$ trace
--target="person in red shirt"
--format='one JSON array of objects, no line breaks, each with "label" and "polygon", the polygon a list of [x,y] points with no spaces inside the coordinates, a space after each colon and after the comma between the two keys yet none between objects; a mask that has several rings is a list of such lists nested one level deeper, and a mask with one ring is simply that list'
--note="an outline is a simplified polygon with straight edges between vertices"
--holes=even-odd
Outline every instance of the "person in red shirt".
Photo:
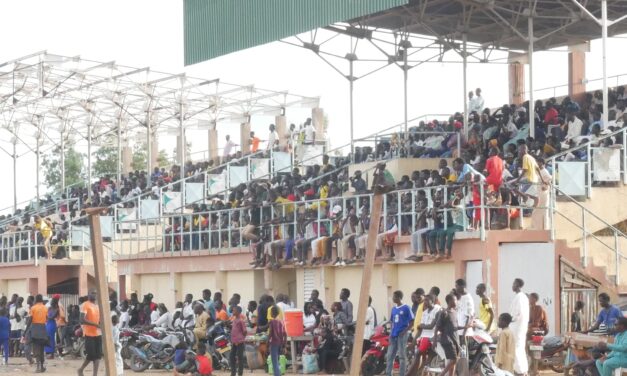
[{"label": "person in red shirt", "polygon": [[251,150],[250,148],[251,153],[254,153],[258,151],[261,140],[257,137],[255,136],[254,132],[250,132],[250,140]]},{"label": "person in red shirt", "polygon": [[544,124],[547,125],[556,125],[557,123],[558,118],[559,114],[557,110],[554,108],[553,103],[549,102],[547,102],[546,107],[546,112],[544,116]]},{"label": "person in red shirt", "polygon": [[500,150],[496,147],[492,147],[489,153],[489,157],[486,162],[485,168],[486,174],[487,172],[486,183],[491,187],[493,191],[498,191],[502,183],[503,175],[503,161],[498,155]]},{"label": "person in red shirt", "polygon": [[231,376],[236,376],[236,370],[238,376],[243,376],[244,360],[244,354],[245,340],[247,333],[247,329],[241,314],[242,308],[236,305],[237,306],[233,306],[232,313],[233,319],[232,323],[231,336],[232,348],[229,357],[229,361],[231,372]]},{"label": "person in red shirt", "polygon": [[198,353],[196,354],[192,351],[188,351],[186,354],[186,360],[174,368],[174,376],[208,376],[212,375],[212,363],[210,358],[206,356],[206,345],[203,343],[198,343]]}]

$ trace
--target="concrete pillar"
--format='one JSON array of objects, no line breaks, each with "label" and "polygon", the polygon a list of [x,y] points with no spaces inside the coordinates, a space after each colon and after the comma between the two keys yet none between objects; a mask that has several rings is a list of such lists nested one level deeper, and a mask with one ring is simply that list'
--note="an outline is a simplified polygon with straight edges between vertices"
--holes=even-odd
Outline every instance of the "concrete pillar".
[{"label": "concrete pillar", "polygon": [[[151,138],[151,164],[153,169],[158,166],[159,166],[158,161],[159,150],[158,139],[157,133],[153,132],[153,134]],[[152,173],[151,171],[148,173]]]},{"label": "concrete pillar", "polygon": [[273,272],[273,271],[268,269],[264,269],[264,287],[265,289],[269,294],[274,295]]},{"label": "concrete pillar", "polygon": [[5,296],[10,297],[10,294],[16,292],[9,292],[8,289],[8,280],[4,279],[5,280],[0,280],[0,296]]},{"label": "concrete pillar", "polygon": [[83,266],[79,266],[78,275],[78,292],[79,296],[86,296],[88,293],[88,276],[87,269]]},{"label": "concrete pillar", "polygon": [[509,103],[519,106],[525,101],[524,90],[525,92],[525,75],[524,64],[517,62],[508,64],[509,78]]},{"label": "concrete pillar", "polygon": [[35,295],[37,294],[37,290],[38,282],[37,278],[27,278],[27,288],[29,292],[30,295]]},{"label": "concrete pillar", "polygon": [[182,273],[170,272],[170,278],[172,285],[172,292],[171,297],[172,295],[173,302],[183,301],[184,293],[182,290]]},{"label": "concrete pillar", "polygon": [[250,135],[251,127],[250,122],[246,122],[241,124],[240,131],[240,149],[242,152],[242,154],[249,154],[250,152],[250,147],[249,143],[250,139]]},{"label": "concrete pillar", "polygon": [[46,295],[47,293],[47,289],[48,285],[47,280],[47,268],[48,267],[44,266],[42,268],[42,272],[40,272],[38,277],[37,280],[37,291],[35,291],[39,294]]},{"label": "concrete pillar", "polygon": [[132,158],[133,154],[132,149],[130,146],[124,146],[122,149],[122,173],[127,176],[132,170]]},{"label": "concrete pillar", "polygon": [[219,162],[218,159],[219,155],[218,144],[218,133],[216,127],[214,126],[208,130],[208,145],[209,159],[213,160],[215,164],[216,163]]},{"label": "concrete pillar", "polygon": [[324,136],[325,132],[324,125],[324,112],[322,108],[312,108],[312,123],[314,127],[316,134],[316,141],[324,141]]},{"label": "concrete pillar", "polygon": [[278,134],[279,138],[279,150],[283,151],[287,150],[288,146],[288,141],[287,137],[288,133],[287,122],[286,116],[282,115],[275,117],[275,122],[276,130]]},{"label": "concrete pillar", "polygon": [[125,300],[130,298],[127,293],[127,283],[126,285],[127,276],[125,275],[119,275],[118,277],[119,291],[119,301]]},{"label": "concrete pillar", "polygon": [[319,290],[320,295],[319,299],[323,301],[324,306],[329,309],[335,300],[335,296],[334,292],[335,288],[335,272],[336,268],[323,266],[319,268],[319,283],[316,284],[316,288]]},{"label": "concrete pillar", "polygon": [[572,100],[579,102],[585,99],[586,86],[584,82],[585,76],[585,51],[572,50],[568,55],[569,95]]}]

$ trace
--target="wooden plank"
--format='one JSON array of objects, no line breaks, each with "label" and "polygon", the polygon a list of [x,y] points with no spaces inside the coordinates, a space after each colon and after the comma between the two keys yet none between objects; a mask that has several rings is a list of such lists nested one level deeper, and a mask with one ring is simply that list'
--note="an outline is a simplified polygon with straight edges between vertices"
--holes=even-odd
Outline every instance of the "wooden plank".
[{"label": "wooden plank", "polygon": [[105,265],[100,224],[100,214],[103,208],[93,208],[88,209],[91,238],[91,247],[94,265],[98,301],[100,312],[100,325],[102,333],[104,359],[106,375],[111,376],[116,374],[115,352],[112,334],[112,329],[111,314],[109,304],[109,295]]},{"label": "wooden plank", "polygon": [[378,234],[379,224],[379,220],[381,216],[382,204],[382,194],[375,194],[373,197],[373,204],[371,209],[370,222],[368,232],[365,261],[362,276],[360,296],[357,308],[357,320],[353,344],[350,371],[350,376],[359,376],[361,363],[361,355],[363,347],[363,340],[365,328],[366,314],[370,291],[372,271],[374,263],[376,250],[376,238]]}]

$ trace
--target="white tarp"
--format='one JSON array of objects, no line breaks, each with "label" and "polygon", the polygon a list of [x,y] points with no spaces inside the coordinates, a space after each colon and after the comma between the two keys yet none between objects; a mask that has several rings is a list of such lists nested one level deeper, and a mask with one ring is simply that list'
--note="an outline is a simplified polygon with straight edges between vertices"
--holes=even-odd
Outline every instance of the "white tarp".
[{"label": "white tarp", "polygon": [[557,162],[558,170],[558,174],[557,187],[564,193],[571,196],[586,196],[586,162]]},{"label": "white tarp", "polygon": [[102,238],[112,238],[113,236],[113,216],[100,216],[99,219],[100,217],[101,234]]},{"label": "white tarp", "polygon": [[205,187],[203,183],[185,183],[185,204],[192,204],[196,203],[198,204],[202,204],[204,199],[204,189]]},{"label": "white tarp", "polygon": [[273,152],[274,173],[281,172],[291,173],[292,167],[291,154],[286,152]]},{"label": "white tarp", "polygon": [[251,158],[250,161],[251,179],[269,178],[269,158],[259,158],[255,159]]},{"label": "white tarp", "polygon": [[153,199],[145,199],[140,201],[140,219],[144,220],[153,219],[157,219],[160,217],[159,210],[159,200]]},{"label": "white tarp", "polygon": [[71,226],[70,238],[72,247],[77,247],[90,248],[91,246],[90,230],[88,226]]},{"label": "white tarp", "polygon": [[593,148],[593,177],[594,181],[620,181],[621,161],[620,163],[621,150],[614,148]]},{"label": "white tarp", "polygon": [[130,230],[135,231],[138,224],[134,221],[137,219],[137,212],[136,208],[118,208],[117,211],[117,220],[119,224],[119,230]]},{"label": "white tarp", "polygon": [[247,183],[248,181],[247,166],[229,166],[228,170],[229,174],[229,187],[232,188],[236,187],[241,184]]},{"label": "white tarp", "polygon": [[162,194],[162,213],[174,213],[180,210],[182,201],[180,192],[164,191]]},{"label": "white tarp", "polygon": [[324,152],[324,145],[303,145],[304,150],[303,157],[300,163],[305,166],[322,165],[323,161],[322,160],[322,156]]},{"label": "white tarp", "polygon": [[207,180],[206,184],[207,188],[207,195],[222,194],[226,189],[226,176],[223,172],[223,174],[207,174]]}]

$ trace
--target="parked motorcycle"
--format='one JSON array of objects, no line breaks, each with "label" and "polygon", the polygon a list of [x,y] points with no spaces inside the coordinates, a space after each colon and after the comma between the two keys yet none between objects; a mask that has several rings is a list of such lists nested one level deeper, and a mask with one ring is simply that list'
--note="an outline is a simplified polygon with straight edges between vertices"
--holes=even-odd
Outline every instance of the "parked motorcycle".
[{"label": "parked motorcycle", "polygon": [[217,321],[207,329],[206,341],[208,354],[211,354],[214,369],[219,370],[229,370],[229,357],[231,349],[230,338],[227,327],[225,322],[221,321]]},{"label": "parked motorcycle", "polygon": [[126,328],[121,330],[120,334],[121,354],[123,361],[124,365],[124,369],[131,369],[131,360],[132,352],[130,349],[131,346],[136,346],[136,344],[139,339],[140,335],[138,331],[130,328]]},{"label": "parked motorcycle", "polygon": [[157,339],[152,336],[141,334],[138,341],[135,346],[128,346],[131,352],[130,363],[131,369],[136,372],[142,372],[150,367],[156,369],[172,369],[172,364],[175,352],[175,347],[178,341],[184,341],[184,335],[179,332],[172,332],[162,339]]},{"label": "parked motorcycle", "polygon": [[471,373],[483,376],[494,375],[496,368],[491,356],[492,348],[495,348],[492,337],[480,327],[475,327],[472,335],[467,337],[468,340],[467,353],[468,360]]},{"label": "parked motorcycle", "polygon": [[389,334],[387,326],[387,322],[383,322],[381,325],[376,327],[373,335],[370,340],[372,344],[370,348],[366,350],[366,352],[362,358],[361,369],[361,374],[365,376],[371,376],[380,374],[385,371],[386,363],[387,349],[389,345]]},{"label": "parked motorcycle", "polygon": [[63,347],[63,353],[69,355],[73,356],[75,358],[86,358],[86,353],[84,344],[84,340],[82,328],[80,325],[77,325],[73,328],[71,340],[69,339],[67,340],[72,342]]},{"label": "parked motorcycle", "polygon": [[540,365],[541,368],[548,368],[557,373],[564,373],[565,361],[567,354],[568,345],[562,337],[551,337],[543,339],[543,351],[541,352]]}]

